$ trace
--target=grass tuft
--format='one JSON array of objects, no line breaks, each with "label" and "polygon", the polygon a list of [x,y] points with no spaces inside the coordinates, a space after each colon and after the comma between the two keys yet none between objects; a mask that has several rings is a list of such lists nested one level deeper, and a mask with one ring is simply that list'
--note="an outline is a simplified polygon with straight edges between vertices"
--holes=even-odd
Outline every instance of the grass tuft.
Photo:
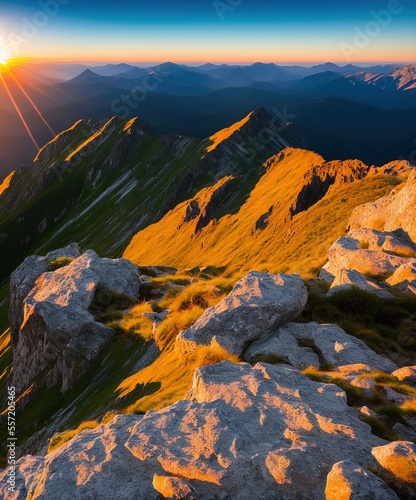
[{"label": "grass tuft", "polygon": [[49,271],[55,271],[59,269],[67,266],[74,260],[76,260],[74,258],[62,257],[58,257],[48,262],[48,265]]}]

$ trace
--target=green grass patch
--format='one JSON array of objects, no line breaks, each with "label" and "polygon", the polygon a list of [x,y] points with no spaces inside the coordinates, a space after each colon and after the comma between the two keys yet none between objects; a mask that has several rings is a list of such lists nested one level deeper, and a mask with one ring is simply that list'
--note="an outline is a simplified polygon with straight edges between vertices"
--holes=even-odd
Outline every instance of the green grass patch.
[{"label": "green grass patch", "polygon": [[48,264],[49,271],[54,271],[67,266],[74,260],[76,260],[73,258],[63,257],[59,257],[47,262],[49,263]]},{"label": "green grass patch", "polygon": [[372,433],[385,440],[392,441],[400,440],[400,436],[385,424],[377,417],[371,416],[366,416],[360,415],[359,417],[361,421],[365,422],[371,426]]}]

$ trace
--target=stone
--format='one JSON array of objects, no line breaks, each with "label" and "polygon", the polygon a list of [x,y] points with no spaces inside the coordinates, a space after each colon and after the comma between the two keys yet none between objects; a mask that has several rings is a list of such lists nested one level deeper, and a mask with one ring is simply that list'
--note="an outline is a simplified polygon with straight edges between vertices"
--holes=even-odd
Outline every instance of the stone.
[{"label": "stone", "polygon": [[241,354],[248,343],[254,340],[272,328],[276,328],[294,319],[301,314],[307,302],[307,289],[299,276],[282,274],[275,275],[255,272],[251,272],[245,277],[238,281],[229,295],[214,307],[207,309],[191,328],[180,333],[177,338],[175,346],[176,352],[180,355],[193,351],[202,345],[219,345],[234,354]]},{"label": "stone", "polygon": [[414,442],[416,441],[416,431],[410,427],[407,426],[400,423],[398,423],[393,426],[393,430],[399,435],[401,439]]},{"label": "stone", "polygon": [[387,443],[371,433],[370,426],[360,421],[355,410],[348,406],[345,393],[335,385],[313,382],[297,370],[285,365],[275,366],[259,363],[255,366],[225,362],[200,368],[195,373],[192,388],[187,399],[162,410],[149,412],[145,415],[117,415],[111,422],[81,433],[45,457],[23,457],[16,464],[16,493],[9,493],[5,480],[7,470],[0,473],[0,497],[5,500],[42,499],[82,500],[90,498],[109,498],[117,500],[129,500],[133,498],[158,499],[160,494],[172,498],[207,499],[211,498],[249,500],[260,498],[265,500],[297,498],[324,499],[328,475],[336,462],[352,460],[360,467],[375,464],[370,450]]},{"label": "stone", "polygon": [[398,500],[399,498],[387,485],[384,481],[372,473],[352,461],[343,461],[335,464],[328,475],[325,492],[326,500]]},{"label": "stone", "polygon": [[365,406],[364,406],[359,409],[359,413],[364,416],[369,417],[377,417],[377,413],[372,410],[369,407]]},{"label": "stone", "polygon": [[371,372],[371,367],[367,365],[362,363],[357,363],[353,364],[340,366],[336,370],[341,373],[343,378],[350,382],[359,376],[367,373]]},{"label": "stone", "polygon": [[364,378],[358,377],[350,381],[351,385],[358,388],[362,390],[364,394],[368,397],[370,397],[374,395],[374,391],[376,387],[376,383],[374,379],[370,378]]},{"label": "stone", "polygon": [[389,373],[398,368],[396,364],[384,357],[377,354],[371,349],[361,340],[349,335],[336,325],[319,325],[314,322],[306,324],[295,323],[291,322],[281,328],[299,340],[312,340],[317,348],[320,352],[327,363],[340,367],[347,365],[354,365],[361,364],[372,370],[375,369],[380,369]]},{"label": "stone", "polygon": [[[13,381],[17,394],[21,394],[36,380],[35,387],[40,388],[51,387],[59,383],[61,391],[65,393],[79,380],[114,334],[112,329],[96,321],[89,309],[94,300],[105,306],[110,305],[115,293],[138,297],[140,280],[137,266],[124,259],[101,259],[94,251],[90,250],[66,266],[51,272],[45,272],[37,278],[32,289],[27,293],[28,284],[25,280],[20,287],[16,279],[27,266],[28,262],[23,263],[23,270],[19,268],[12,279],[15,299],[10,307],[10,317],[14,319],[12,332],[13,344]],[[21,298],[27,292],[21,304],[17,304],[17,297]],[[22,320],[16,331],[20,315]]]},{"label": "stone", "polygon": [[283,327],[272,335],[262,337],[252,342],[243,354],[244,360],[252,363],[256,360],[265,360],[269,357],[281,358],[289,363],[296,368],[301,369],[311,366],[319,368],[320,362],[318,355],[309,347],[301,347],[297,339],[286,330]]},{"label": "stone", "polygon": [[61,257],[74,259],[80,257],[81,253],[77,244],[73,243],[67,247],[50,252],[45,256],[29,256],[24,261],[11,275],[10,280],[10,307],[9,320],[12,333],[13,344],[16,344],[19,329],[23,319],[23,301],[27,295],[34,286],[36,281],[41,275],[49,270],[49,262]]},{"label": "stone", "polygon": [[335,278],[330,290],[327,294],[328,297],[341,290],[348,289],[354,286],[357,286],[361,289],[372,293],[383,299],[389,299],[395,296],[379,285],[375,280],[367,279],[364,275],[357,271],[353,270],[341,269]]},{"label": "stone", "polygon": [[349,235],[340,237],[328,250],[328,262],[324,267],[325,272],[333,275],[337,278],[343,270],[354,270],[364,275],[372,275],[381,277],[391,275],[402,265],[407,263],[411,264],[416,263],[416,258],[404,257],[387,253],[380,247],[376,249],[363,248],[363,243],[361,231],[353,231]]},{"label": "stone", "polygon": [[378,231],[374,229],[366,228],[362,228],[360,229],[352,230],[348,233],[348,237],[352,238],[358,241],[360,247],[366,246],[370,250],[389,252],[409,257],[415,256],[416,252],[416,244],[411,240],[409,236],[404,230],[400,228],[393,231]]},{"label": "stone", "polygon": [[381,466],[385,468],[401,481],[415,485],[416,485],[416,444],[409,441],[396,441],[386,445],[373,448],[372,453]]},{"label": "stone", "polygon": [[389,195],[374,202],[365,204],[358,207],[353,211],[349,221],[349,228],[356,229],[366,227],[381,227],[386,231],[392,231],[401,228],[409,235],[412,241],[416,241],[416,170],[413,168],[403,189],[397,188],[392,191]]},{"label": "stone", "polygon": [[390,387],[386,386],[383,389],[385,393],[386,397],[389,401],[393,401],[396,405],[400,406],[406,402],[409,401],[414,400],[414,398],[401,393],[396,391]]},{"label": "stone", "polygon": [[[227,498],[225,492],[221,491],[220,487],[211,483],[205,483],[201,481],[191,481],[178,477],[160,476],[155,474],[153,481],[153,488],[157,491],[165,498],[169,498],[177,500],[183,499],[186,500],[222,500]],[[194,493],[197,488],[197,494]]]},{"label": "stone", "polygon": [[392,276],[385,281],[393,286],[398,285],[405,283],[407,285],[410,283],[416,282],[416,263],[412,262],[408,262],[403,264],[397,268]]},{"label": "stone", "polygon": [[401,381],[406,382],[404,383],[416,384],[416,366],[406,366],[394,371],[391,375],[395,377]]}]

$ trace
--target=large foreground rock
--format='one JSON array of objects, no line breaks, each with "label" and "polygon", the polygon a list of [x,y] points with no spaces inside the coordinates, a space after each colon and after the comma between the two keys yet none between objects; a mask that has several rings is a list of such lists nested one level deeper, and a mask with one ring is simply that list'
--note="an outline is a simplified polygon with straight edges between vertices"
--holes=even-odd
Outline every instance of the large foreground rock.
[{"label": "large foreground rock", "polygon": [[384,441],[372,434],[369,426],[358,419],[356,411],[347,405],[345,393],[334,385],[313,382],[292,367],[257,364],[254,368],[247,364],[236,365],[225,362],[196,370],[189,399],[157,412],[149,412],[145,416],[131,415],[118,416],[110,423],[82,433],[46,457],[25,457],[18,461],[16,471],[16,495],[7,490],[6,471],[0,477],[0,496],[6,500],[40,499],[45,500],[84,500],[88,498],[105,500],[158,499],[159,492],[166,498],[175,498],[261,500],[305,498],[324,500],[327,477],[336,462],[351,460],[361,467],[375,464],[371,454],[372,448],[384,445]]},{"label": "large foreground rock", "polygon": [[278,327],[296,318],[303,310],[307,302],[307,290],[299,275],[288,275],[282,274],[276,275],[252,272],[236,283],[231,293],[216,306],[206,310],[199,320],[189,329],[180,333],[176,341],[176,351],[181,354],[193,351],[200,345],[220,345],[235,354],[241,354],[247,344],[251,341],[259,337],[270,328]]},{"label": "large foreground rock", "polygon": [[[74,260],[68,265],[52,272],[44,272],[37,276],[44,268],[44,261],[36,258],[26,260],[12,276],[12,302],[10,310],[10,317],[13,321],[12,333],[13,343],[13,382],[19,395],[36,380],[36,387],[50,387],[60,382],[62,392],[68,391],[86,371],[92,362],[114,334],[113,330],[96,321],[88,310],[99,291],[105,301],[111,301],[111,293],[117,293],[138,297],[140,280],[137,266],[126,260],[101,259],[95,252],[90,250]],[[21,280],[27,270],[29,278]],[[21,303],[17,302],[26,293]],[[33,287],[28,290],[34,279]],[[36,272],[30,269],[32,265]]]},{"label": "large foreground rock", "polygon": [[9,319],[12,335],[12,339],[15,345],[17,342],[19,329],[23,319],[23,301],[34,286],[36,281],[41,275],[49,270],[49,262],[59,258],[66,258],[73,259],[78,258],[81,254],[78,245],[75,243],[64,248],[50,252],[45,256],[28,256],[25,260],[11,275],[10,280],[10,308]]}]

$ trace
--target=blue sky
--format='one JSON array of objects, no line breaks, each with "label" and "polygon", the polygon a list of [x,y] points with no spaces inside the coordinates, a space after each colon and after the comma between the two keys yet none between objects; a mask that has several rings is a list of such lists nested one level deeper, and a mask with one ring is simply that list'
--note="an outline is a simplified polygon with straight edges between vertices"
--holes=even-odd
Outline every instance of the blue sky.
[{"label": "blue sky", "polygon": [[341,63],[358,62],[416,62],[416,0],[357,1],[331,0],[312,1],[216,0],[172,1],[152,0],[120,1],[42,0],[13,2],[9,0],[0,0],[0,51],[5,49],[10,57],[27,57],[78,62],[120,62],[160,62],[170,60],[177,62],[324,62],[329,60]]}]

